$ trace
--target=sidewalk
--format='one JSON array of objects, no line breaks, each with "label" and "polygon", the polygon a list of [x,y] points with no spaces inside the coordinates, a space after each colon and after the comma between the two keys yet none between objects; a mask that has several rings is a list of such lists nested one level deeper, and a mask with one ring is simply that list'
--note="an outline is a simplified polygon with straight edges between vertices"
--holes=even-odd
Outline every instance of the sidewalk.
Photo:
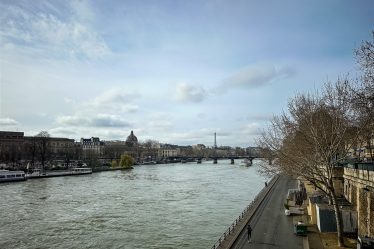
[{"label": "sidewalk", "polygon": [[[308,200],[305,200],[302,206],[305,211],[305,215],[301,216],[304,223],[308,225],[308,230],[306,242],[304,245],[304,249],[328,249],[351,248],[356,248],[356,240],[349,238],[344,238],[346,247],[339,247],[337,240],[337,233],[320,233],[318,229],[317,225],[310,223],[310,216],[307,211]],[[304,180],[304,184],[306,188],[308,197],[314,192],[314,188],[308,184]],[[298,219],[300,219],[300,215],[299,217]]]},{"label": "sidewalk", "polygon": [[[309,216],[307,212],[307,204],[305,201],[301,207],[304,209],[305,212],[304,215],[294,215],[293,218],[293,224],[295,224],[299,222],[300,221],[307,225],[307,231],[308,229],[307,235],[304,239],[304,249],[325,249],[321,236],[316,225],[310,224],[310,220]],[[288,202],[293,206],[292,200]]]}]

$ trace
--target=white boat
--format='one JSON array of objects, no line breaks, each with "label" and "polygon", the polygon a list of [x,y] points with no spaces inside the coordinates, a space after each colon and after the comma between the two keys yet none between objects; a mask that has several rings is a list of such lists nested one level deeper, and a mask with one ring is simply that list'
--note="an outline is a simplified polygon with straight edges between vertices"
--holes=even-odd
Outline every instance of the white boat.
[{"label": "white boat", "polygon": [[246,167],[252,166],[252,161],[248,159],[244,159],[242,162]]},{"label": "white boat", "polygon": [[71,172],[72,172],[73,175],[90,174],[92,174],[92,168],[85,167],[87,168],[72,168]]},{"label": "white boat", "polygon": [[68,176],[77,175],[92,174],[92,169],[87,167],[87,168],[82,167],[80,168],[72,168],[71,170],[65,171],[53,171],[43,172],[39,169],[34,169],[32,174],[28,174],[27,177],[31,179],[32,178],[44,178],[57,177]]},{"label": "white boat", "polygon": [[0,183],[3,182],[21,181],[23,181],[27,180],[26,176],[24,171],[14,171],[4,170],[0,170]]},{"label": "white boat", "polygon": [[43,175],[41,169],[34,169],[32,173],[31,174],[27,174],[27,177],[34,176],[39,176]]}]

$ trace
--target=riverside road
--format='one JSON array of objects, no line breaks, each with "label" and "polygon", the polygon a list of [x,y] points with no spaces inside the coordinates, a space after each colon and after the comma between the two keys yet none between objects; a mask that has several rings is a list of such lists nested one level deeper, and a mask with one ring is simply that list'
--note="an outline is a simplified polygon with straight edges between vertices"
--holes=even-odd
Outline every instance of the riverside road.
[{"label": "riverside road", "polygon": [[261,204],[259,208],[249,222],[253,230],[252,233],[252,238],[249,244],[247,240],[247,230],[246,228],[241,232],[236,241],[231,248],[236,249],[244,248],[267,249],[277,248],[292,249],[303,249],[303,237],[299,237],[293,234],[293,217],[289,217],[284,214],[284,206],[283,206],[288,189],[297,188],[296,181],[281,175],[276,184]]}]

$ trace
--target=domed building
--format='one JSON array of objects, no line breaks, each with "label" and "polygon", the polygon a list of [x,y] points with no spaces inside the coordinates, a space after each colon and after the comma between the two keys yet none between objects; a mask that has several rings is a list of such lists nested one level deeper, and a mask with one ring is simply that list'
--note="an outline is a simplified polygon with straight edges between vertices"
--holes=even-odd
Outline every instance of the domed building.
[{"label": "domed building", "polygon": [[127,138],[126,141],[126,145],[129,147],[137,147],[138,143],[138,140],[136,136],[134,134],[132,130],[131,133]]}]

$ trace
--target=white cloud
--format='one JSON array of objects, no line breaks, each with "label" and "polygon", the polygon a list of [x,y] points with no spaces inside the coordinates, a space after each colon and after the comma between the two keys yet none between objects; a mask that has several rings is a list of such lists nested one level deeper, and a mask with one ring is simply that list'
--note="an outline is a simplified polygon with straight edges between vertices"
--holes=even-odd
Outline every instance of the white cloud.
[{"label": "white cloud", "polygon": [[93,12],[89,2],[86,0],[81,0],[77,1],[71,1],[70,4],[71,7],[73,12],[75,13],[76,18],[80,19],[79,20],[91,22],[92,21],[95,19],[95,16]]},{"label": "white cloud", "polygon": [[0,126],[13,126],[20,125],[18,124],[20,123],[15,120],[11,118],[0,118]]},{"label": "white cloud", "polygon": [[129,126],[129,122],[116,115],[98,114],[96,115],[91,117],[67,116],[62,116],[57,118],[56,120],[58,124],[70,126],[80,126],[101,127],[127,127]]},{"label": "white cloud", "polygon": [[78,116],[84,115],[82,116],[92,116],[101,113],[109,114],[114,115],[123,115],[129,113],[133,113],[138,112],[139,106],[131,102],[141,97],[139,94],[131,93],[127,92],[125,89],[119,88],[111,88],[99,95],[99,96],[95,97],[90,101],[82,103],[78,103],[76,106]]},{"label": "white cloud", "polygon": [[159,113],[154,113],[148,118],[149,122],[146,123],[148,130],[165,131],[170,131],[170,129],[174,127],[173,119],[173,115],[161,112]]},{"label": "white cloud", "polygon": [[55,127],[57,128],[50,129],[49,132],[52,136],[56,136],[67,137],[75,136],[74,137],[78,135],[79,137],[79,134],[77,134],[77,129],[69,127],[68,128],[64,127]]},{"label": "white cloud", "polygon": [[278,68],[273,65],[257,65],[255,66],[250,66],[243,69],[234,74],[223,81],[214,91],[220,93],[225,92],[233,88],[254,88],[269,84],[275,81],[280,79],[289,77],[293,75],[294,73],[293,69],[286,67],[280,67]]},{"label": "white cloud", "polygon": [[[88,24],[80,20],[77,12],[72,9],[70,18],[61,19],[56,15],[52,14],[52,11],[43,10],[36,8],[32,10],[27,9],[14,5],[9,5],[6,12],[1,14],[0,19],[2,24],[0,27],[0,37],[4,44],[12,44],[19,47],[28,47],[47,57],[66,57],[90,59],[100,59],[112,53],[102,37]],[[86,16],[92,15],[84,20],[93,19],[93,13],[89,9],[85,8],[84,12]],[[84,9],[82,6],[74,9]]]},{"label": "white cloud", "polygon": [[175,100],[179,102],[192,102],[197,103],[203,101],[206,96],[206,92],[202,87],[198,87],[186,84],[187,83],[182,83],[177,85],[174,97],[174,101]]},{"label": "white cloud", "polygon": [[64,99],[65,103],[70,104],[75,104],[75,101],[73,99],[65,97]]},{"label": "white cloud", "polygon": [[262,126],[258,123],[254,122],[249,124],[248,124],[245,126],[243,128],[240,132],[245,135],[250,136],[256,136],[261,134],[262,130],[261,131]]},{"label": "white cloud", "polygon": [[127,103],[135,97],[131,94],[126,93],[122,90],[117,88],[112,88],[103,93],[95,98],[94,103],[94,104],[99,105],[103,105],[110,104],[114,102],[122,104],[123,103]]},{"label": "white cloud", "polygon": [[248,121],[249,120],[260,121],[269,121],[273,118],[273,114],[259,113],[253,113],[247,116]]},{"label": "white cloud", "polygon": [[117,88],[112,88],[95,97],[90,101],[81,103],[77,103],[76,101],[69,99],[69,102],[74,104],[76,111],[73,115],[64,115],[56,118],[56,123],[60,125],[78,127],[129,127],[131,122],[124,118],[125,115],[132,112],[136,112],[138,110],[138,106],[132,103],[139,96],[138,94],[128,93],[125,89]]},{"label": "white cloud", "polygon": [[59,126],[48,131],[53,137],[63,137],[72,138],[78,140],[81,138],[98,137],[102,140],[125,140],[129,134],[131,130],[126,130],[122,128],[115,128],[108,129],[104,127],[63,127]]}]

